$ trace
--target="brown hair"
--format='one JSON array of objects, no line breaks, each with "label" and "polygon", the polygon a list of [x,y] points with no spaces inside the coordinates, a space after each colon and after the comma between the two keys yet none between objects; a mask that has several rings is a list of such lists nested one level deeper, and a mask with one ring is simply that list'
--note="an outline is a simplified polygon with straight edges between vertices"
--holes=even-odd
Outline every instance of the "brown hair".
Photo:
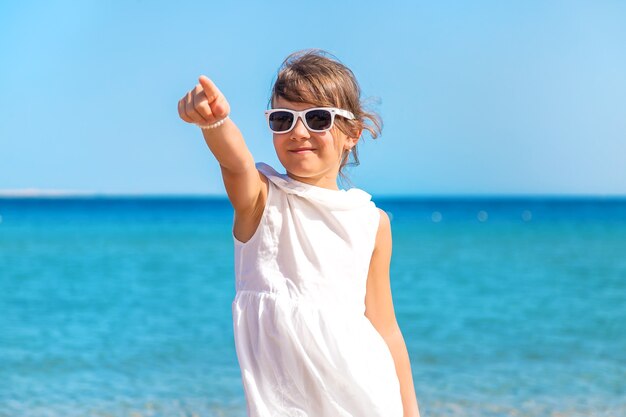
[{"label": "brown hair", "polygon": [[[367,130],[374,140],[381,134],[383,124],[381,117],[374,112],[366,111],[361,100],[361,92],[360,87],[352,71],[331,54],[321,49],[305,49],[291,54],[284,60],[279,69],[272,91],[268,106],[273,107],[274,100],[279,97],[292,102],[308,103],[318,106],[338,107],[354,113],[355,119],[349,120],[342,117],[337,117],[333,129],[337,128],[349,137],[356,137],[361,130]],[[343,158],[339,169],[339,173],[342,179],[350,181],[342,171],[346,165],[355,166],[360,165],[356,144],[352,149],[351,153],[353,161],[349,163],[347,158]]]}]

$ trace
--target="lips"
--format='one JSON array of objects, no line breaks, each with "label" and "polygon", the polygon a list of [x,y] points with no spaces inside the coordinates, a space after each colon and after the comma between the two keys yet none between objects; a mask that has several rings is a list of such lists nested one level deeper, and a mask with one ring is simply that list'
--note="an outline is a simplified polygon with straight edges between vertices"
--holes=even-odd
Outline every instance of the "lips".
[{"label": "lips", "polygon": [[312,151],[315,149],[313,148],[307,147],[304,147],[300,148],[289,150],[290,152],[299,153],[308,151]]}]

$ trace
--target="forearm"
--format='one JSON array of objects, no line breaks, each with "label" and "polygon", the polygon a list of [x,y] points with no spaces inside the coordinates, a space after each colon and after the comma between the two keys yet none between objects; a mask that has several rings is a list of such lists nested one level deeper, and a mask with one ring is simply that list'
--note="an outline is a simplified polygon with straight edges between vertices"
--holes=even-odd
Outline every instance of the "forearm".
[{"label": "forearm", "polygon": [[420,417],[414,386],[409,356],[404,339],[399,327],[397,327],[387,335],[383,337],[389,348],[394,360],[397,375],[399,380],[404,412],[404,417]]},{"label": "forearm", "polygon": [[254,167],[254,159],[248,148],[240,131],[234,122],[229,117],[224,124],[216,128],[210,129],[203,129],[202,132],[206,143],[222,168],[234,173],[238,173]]}]

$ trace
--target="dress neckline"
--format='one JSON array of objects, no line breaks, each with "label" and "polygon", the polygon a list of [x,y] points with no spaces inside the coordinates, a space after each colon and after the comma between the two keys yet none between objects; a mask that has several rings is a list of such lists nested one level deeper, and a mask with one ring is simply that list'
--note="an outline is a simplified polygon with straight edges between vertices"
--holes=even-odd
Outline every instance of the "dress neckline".
[{"label": "dress neckline", "polygon": [[332,209],[347,209],[356,208],[370,203],[371,199],[371,195],[361,189],[355,188],[351,188],[347,190],[342,189],[334,190],[302,182],[294,179],[285,174],[278,173],[274,168],[267,164],[259,161],[256,165],[257,169],[276,185],[288,193],[302,196],[315,201],[323,205]]}]

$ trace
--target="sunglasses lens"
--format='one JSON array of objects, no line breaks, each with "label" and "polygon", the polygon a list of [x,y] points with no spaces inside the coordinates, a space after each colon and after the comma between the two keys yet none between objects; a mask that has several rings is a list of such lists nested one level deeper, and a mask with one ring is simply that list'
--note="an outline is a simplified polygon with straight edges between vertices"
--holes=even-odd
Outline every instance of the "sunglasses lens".
[{"label": "sunglasses lens", "polygon": [[277,111],[270,114],[269,119],[269,125],[271,130],[275,132],[281,132],[288,131],[291,127],[294,117],[291,113],[283,111]]},{"label": "sunglasses lens", "polygon": [[306,118],[306,122],[310,129],[319,131],[326,130],[330,128],[332,123],[332,117],[331,113],[327,110],[320,110],[312,110],[306,113],[305,118]]}]

